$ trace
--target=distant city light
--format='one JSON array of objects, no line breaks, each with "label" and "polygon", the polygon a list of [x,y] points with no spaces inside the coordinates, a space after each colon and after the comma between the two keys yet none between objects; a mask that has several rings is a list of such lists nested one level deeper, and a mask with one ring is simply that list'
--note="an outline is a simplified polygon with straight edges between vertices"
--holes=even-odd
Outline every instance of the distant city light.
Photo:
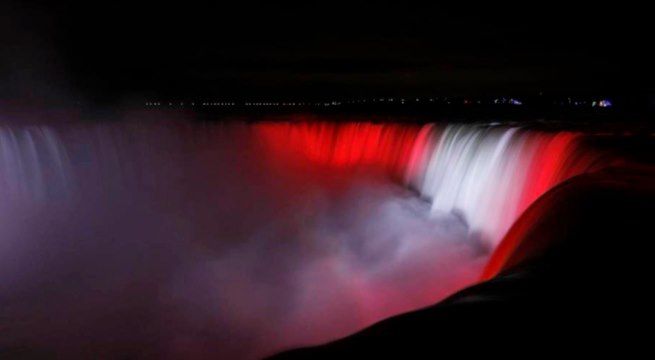
[{"label": "distant city light", "polygon": [[603,99],[598,102],[598,106],[604,108],[611,107],[612,105],[611,101],[607,99]]},{"label": "distant city light", "polygon": [[[358,99],[354,98],[328,99],[314,102],[294,101],[288,98],[285,102],[265,101],[251,101],[235,102],[216,99],[198,102],[198,106],[209,107],[249,107],[253,106],[274,107],[301,107],[310,106],[329,107],[352,106],[359,104],[373,103],[382,106],[389,106],[393,104],[408,105],[423,103],[433,105],[454,105],[462,104],[468,106],[482,105],[515,106],[522,106],[526,104],[523,99],[503,96],[499,97],[427,97],[423,98],[417,97],[406,98],[400,97],[381,97]],[[609,108],[613,106],[612,100],[604,98],[564,97],[550,102],[555,106],[582,108],[582,107],[601,108]],[[142,104],[149,108],[171,107],[176,108],[195,107],[196,102],[185,100],[168,99],[164,102],[149,100]]]}]

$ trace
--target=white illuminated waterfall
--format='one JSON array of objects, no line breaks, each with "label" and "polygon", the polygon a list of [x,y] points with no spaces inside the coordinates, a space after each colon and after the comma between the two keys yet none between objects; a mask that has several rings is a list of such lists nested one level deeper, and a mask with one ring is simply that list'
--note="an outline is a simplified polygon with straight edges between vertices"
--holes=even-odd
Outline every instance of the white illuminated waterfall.
[{"label": "white illuminated waterfall", "polygon": [[531,132],[517,128],[463,125],[449,125],[444,129],[430,128],[430,141],[416,144],[423,153],[408,180],[421,194],[430,200],[433,213],[446,212],[455,212],[464,217],[472,231],[477,231],[490,246],[495,246],[520,214],[538,197],[552,187],[572,176],[588,170],[594,159],[579,151],[579,136],[567,132],[551,133]]}]

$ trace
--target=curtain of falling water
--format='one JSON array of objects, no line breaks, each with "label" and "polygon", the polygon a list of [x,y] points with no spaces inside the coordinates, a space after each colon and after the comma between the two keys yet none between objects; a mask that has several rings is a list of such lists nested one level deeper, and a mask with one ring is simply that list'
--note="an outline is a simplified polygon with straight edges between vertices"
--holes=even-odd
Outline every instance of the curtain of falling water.
[{"label": "curtain of falling water", "polygon": [[428,146],[421,144],[423,154],[419,166],[419,170],[408,176],[408,182],[419,190],[421,194],[431,200],[433,213],[444,212],[458,212],[466,219],[472,231],[479,231],[490,247],[495,247],[512,224],[527,207],[550,188],[573,176],[589,171],[596,163],[598,157],[582,148],[579,135],[566,131],[551,133],[528,131],[515,128],[461,125],[450,125],[442,129],[431,129],[431,138]]},{"label": "curtain of falling water", "polygon": [[582,148],[579,134],[564,131],[551,133],[523,130],[519,128],[477,125],[417,126],[363,123],[345,124],[315,123],[276,123],[257,125],[260,135],[276,150],[303,154],[312,161],[332,167],[360,165],[375,165],[386,170],[393,178],[404,179],[405,184],[417,189],[422,196],[430,200],[432,213],[455,213],[467,222],[472,232],[477,232],[491,249],[495,247],[512,224],[530,204],[549,189],[568,178],[589,171],[596,162],[596,156]]},{"label": "curtain of falling water", "polygon": [[[172,122],[134,122],[0,127],[0,320],[13,331],[0,339],[0,348],[43,349],[66,355],[85,353],[110,357],[193,357],[257,358],[287,347],[318,343],[346,335],[383,318],[433,303],[477,280],[489,252],[524,209],[550,187],[589,168],[594,157],[580,147],[577,134],[535,132],[514,128],[462,125],[425,125],[311,122],[206,125]],[[415,189],[426,202],[399,184]]]}]

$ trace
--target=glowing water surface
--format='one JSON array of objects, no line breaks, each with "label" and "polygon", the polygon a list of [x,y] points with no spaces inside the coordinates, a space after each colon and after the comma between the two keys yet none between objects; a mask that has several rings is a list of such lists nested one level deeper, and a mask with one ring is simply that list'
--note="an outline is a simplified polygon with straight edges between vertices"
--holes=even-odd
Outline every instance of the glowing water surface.
[{"label": "glowing water surface", "polygon": [[284,122],[209,124],[136,122],[0,127],[0,317],[3,327],[12,330],[0,336],[0,348],[26,355],[96,356],[155,358],[257,358],[290,347],[323,342],[346,335],[389,316],[429,305],[478,280],[490,252],[520,213],[542,193],[570,176],[586,171],[592,160],[580,150],[576,134],[532,132],[514,128],[465,125],[425,125],[315,122]]}]

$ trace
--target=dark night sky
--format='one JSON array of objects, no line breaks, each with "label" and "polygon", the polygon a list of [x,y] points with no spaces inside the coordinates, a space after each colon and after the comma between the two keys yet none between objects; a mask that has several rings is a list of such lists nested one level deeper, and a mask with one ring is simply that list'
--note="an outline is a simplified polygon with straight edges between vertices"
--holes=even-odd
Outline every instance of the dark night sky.
[{"label": "dark night sky", "polygon": [[0,6],[0,39],[2,46],[0,64],[0,99],[76,99],[108,102],[157,97],[180,99],[207,96],[218,96],[239,99],[253,97],[288,97],[315,98],[341,96],[523,93],[548,92],[601,94],[606,93],[651,93],[653,88],[650,12],[645,9],[623,7],[617,8],[598,2],[592,7],[578,7],[550,2],[541,5],[526,2],[520,7],[497,4],[481,7],[474,2],[460,4],[457,8],[434,1],[432,5],[386,4],[378,2],[307,2],[301,6],[241,1],[238,5],[213,4],[205,5],[188,2],[142,4],[109,2],[90,2],[85,5],[11,2],[3,1]]}]

